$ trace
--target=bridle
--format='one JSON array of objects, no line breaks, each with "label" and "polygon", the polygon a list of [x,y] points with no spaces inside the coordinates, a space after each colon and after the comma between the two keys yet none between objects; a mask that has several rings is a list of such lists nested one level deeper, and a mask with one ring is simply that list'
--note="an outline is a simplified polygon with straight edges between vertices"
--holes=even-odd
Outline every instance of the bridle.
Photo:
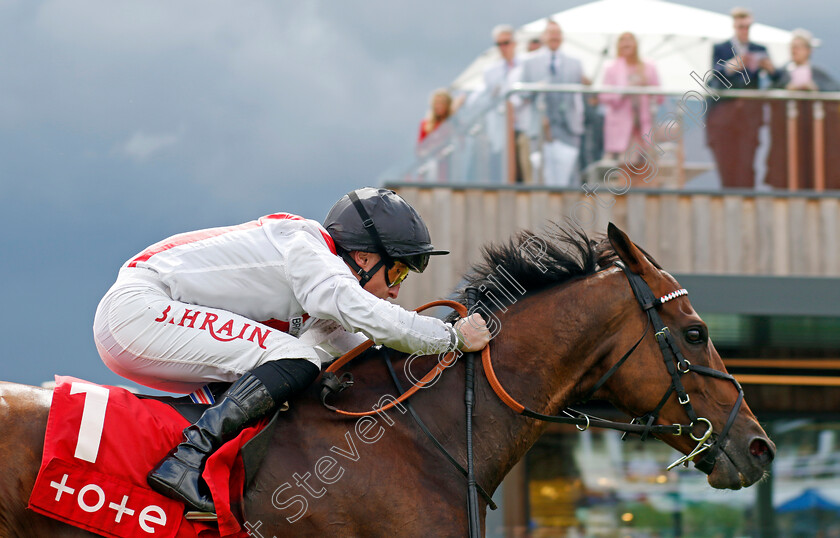
[{"label": "bridle", "polygon": [[[743,400],[743,391],[738,382],[730,374],[699,365],[693,365],[683,356],[670,331],[659,315],[657,308],[669,301],[688,294],[685,289],[676,290],[662,297],[656,297],[645,281],[618,260],[615,264],[623,270],[638,302],[647,317],[644,331],[638,339],[622,356],[581,398],[582,402],[588,401],[616,372],[633,354],[652,326],[671,380],[669,387],[654,409],[640,417],[636,417],[630,423],[618,422],[598,418],[568,407],[561,411],[562,415],[547,415],[531,410],[514,399],[502,386],[494,371],[488,347],[482,351],[482,364],[491,387],[502,402],[517,413],[530,418],[557,423],[574,424],[581,432],[592,426],[622,431],[626,434],[638,434],[644,442],[650,434],[688,435],[698,443],[693,450],[670,465],[669,470],[680,464],[687,464],[705,451],[704,458],[695,462],[695,467],[707,474],[711,472],[718,452],[734,422]],[[714,434],[711,421],[696,414],[680,377],[691,372],[731,381],[738,391],[738,396],[725,425],[719,434]],[[688,424],[656,424],[659,414],[673,392],[690,420]],[[706,426],[706,431],[700,436],[693,435],[694,426],[702,424]]]},{"label": "bridle", "polygon": [[[651,433],[658,416],[671,394],[675,392],[690,421],[688,425],[673,425],[679,429],[675,436],[687,432],[693,440],[699,442],[694,449],[671,464],[668,469],[694,461],[695,467],[706,474],[711,473],[717,456],[735,420],[744,398],[743,390],[737,380],[729,374],[704,366],[691,364],[683,355],[678,347],[670,330],[661,319],[657,308],[669,301],[689,293],[684,289],[678,290],[657,298],[642,277],[630,270],[621,261],[615,261],[615,265],[622,269],[641,308],[647,315],[647,321],[643,335],[637,343],[589,390],[585,399],[590,397],[614,374],[652,327],[666,367],[671,378],[671,384],[655,408],[641,417],[634,418],[631,423],[644,425],[645,429],[641,434],[642,441]],[[685,392],[681,376],[691,372],[730,381],[738,391],[738,396],[723,428],[719,434],[714,433],[711,422],[707,418],[699,417],[692,406],[689,395]],[[706,424],[706,431],[699,437],[694,435],[693,428],[700,423]],[[705,453],[702,458],[695,460],[701,453]]]},{"label": "bridle", "polygon": [[[510,408],[523,416],[550,422],[573,424],[582,432],[592,426],[622,431],[626,434],[638,434],[644,442],[650,434],[689,435],[697,444],[695,448],[671,464],[668,469],[694,461],[697,468],[707,474],[711,472],[718,453],[732,426],[741,406],[744,395],[741,386],[730,374],[699,365],[693,365],[683,356],[669,329],[662,320],[657,309],[669,301],[688,294],[685,289],[676,290],[662,297],[656,297],[644,279],[629,269],[619,260],[614,264],[622,269],[640,306],[647,316],[645,328],[641,336],[603,376],[586,392],[581,401],[588,401],[632,355],[652,327],[667,370],[671,378],[671,383],[655,408],[642,416],[635,418],[629,423],[611,421],[594,417],[570,408],[561,411],[562,415],[546,415],[532,410],[519,403],[505,391],[495,374],[490,358],[489,347],[482,351],[482,363],[489,382],[497,396]],[[731,381],[738,391],[738,397],[721,432],[716,434],[709,419],[697,416],[680,377],[691,372]],[[689,418],[689,424],[656,424],[659,414],[673,392]],[[706,425],[706,431],[697,437],[693,432],[696,425]],[[702,459],[694,459],[703,454]]]},{"label": "bridle", "polygon": [[[664,323],[657,309],[669,301],[688,294],[684,288],[657,298],[643,278],[618,261],[613,264],[622,269],[639,304],[647,318],[644,331],[640,337],[604,375],[587,392],[581,400],[586,402],[608,381],[636,350],[652,327],[671,381],[664,395],[654,409],[628,423],[612,421],[591,416],[570,408],[561,411],[562,415],[547,415],[531,410],[514,399],[501,385],[492,366],[489,345],[482,350],[482,365],[489,383],[500,400],[517,413],[530,418],[557,423],[574,424],[581,432],[592,426],[622,431],[626,434],[638,434],[644,442],[650,434],[689,435],[697,444],[695,448],[669,465],[668,469],[694,461],[696,468],[707,474],[711,473],[718,455],[739,411],[744,398],[743,390],[737,380],[729,374],[704,366],[691,364],[682,354],[669,328]],[[739,393],[721,433],[715,433],[710,420],[697,416],[680,377],[691,372],[730,381]],[[327,396],[341,391],[353,384],[352,374],[346,373],[339,378],[334,373],[373,344],[370,340],[334,362],[327,369],[322,380],[322,402],[327,408],[347,416],[365,416],[380,413],[401,402],[407,403],[408,397],[454,363],[454,358],[443,366],[438,365],[419,382],[389,404],[375,411],[355,413],[340,410],[326,403]],[[690,420],[688,424],[656,424],[660,412],[674,392]],[[472,312],[478,302],[474,299],[465,306],[453,301],[436,301],[416,309],[420,311],[433,306],[448,306],[454,309],[463,317]],[[461,468],[436,439],[432,438],[436,445],[468,479],[471,489],[476,487],[472,473]],[[467,396],[472,399],[472,354],[467,354]],[[470,493],[471,531],[478,525],[472,514],[477,514],[475,494]],[[468,431],[468,462],[472,468],[471,432]],[[706,425],[706,431],[699,437],[693,434],[696,425]],[[468,416],[472,416],[472,405],[467,401]],[[431,435],[415,415],[426,435]],[[477,289],[467,290],[467,296],[474,295]],[[486,500],[489,496],[479,488]],[[392,373],[395,382],[399,385],[396,375]]]}]

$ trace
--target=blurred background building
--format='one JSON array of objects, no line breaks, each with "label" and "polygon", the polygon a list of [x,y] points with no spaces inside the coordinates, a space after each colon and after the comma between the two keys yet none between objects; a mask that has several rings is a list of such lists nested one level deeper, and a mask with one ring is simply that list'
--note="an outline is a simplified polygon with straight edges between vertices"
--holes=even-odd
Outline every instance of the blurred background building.
[{"label": "blurred background building", "polygon": [[[435,243],[464,255],[438,260],[400,295],[400,303],[409,308],[450,292],[479,255],[480,244],[504,241],[520,229],[540,230],[548,221],[579,225],[592,235],[604,234],[608,221],[617,224],[689,289],[693,306],[709,325],[711,337],[729,369],[744,387],[746,399],[779,448],[771,476],[756,486],[736,493],[710,490],[702,474],[690,468],[664,472],[674,451],[659,442],[620,441],[618,433],[553,426],[506,480],[500,493],[501,513],[490,515],[489,536],[840,536],[840,248],[840,166],[834,160],[840,146],[840,93],[776,84],[781,74],[794,72],[791,50],[799,34],[754,23],[749,40],[763,45],[778,68],[773,75],[761,69],[752,86],[740,89],[710,88],[713,46],[733,36],[732,16],[653,0],[603,0],[551,15],[563,31],[562,53],[580,60],[584,77],[581,83],[513,82],[494,92],[483,74],[501,58],[498,46],[484,52],[451,84],[450,93],[461,107],[418,145],[415,153],[382,174],[383,182],[409,200],[428,220]],[[573,173],[564,185],[550,184],[544,171],[547,137],[540,127],[552,94],[577,94],[585,105],[586,125]],[[612,156],[602,146],[606,97],[631,100],[640,95],[651,95],[653,126],[633,149]],[[635,34],[638,56],[657,65],[659,84],[654,88],[605,85],[605,73],[615,56],[620,35],[629,29]],[[757,147],[729,154],[713,151],[715,137],[727,135],[712,131],[714,109],[722,104],[748,109],[757,119]],[[523,102],[531,102],[537,128],[529,135],[533,177],[523,178],[516,165],[518,118]],[[518,27],[511,33],[521,61],[527,63],[526,47],[543,33],[547,18]],[[819,42],[808,35],[808,49]]]}]

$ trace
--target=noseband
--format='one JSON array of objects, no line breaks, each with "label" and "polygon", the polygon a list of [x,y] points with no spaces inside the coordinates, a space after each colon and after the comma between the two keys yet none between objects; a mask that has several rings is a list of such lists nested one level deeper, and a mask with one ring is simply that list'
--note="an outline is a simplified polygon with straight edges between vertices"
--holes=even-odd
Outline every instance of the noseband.
[{"label": "noseband", "polygon": [[[647,322],[641,339],[593,387],[587,394],[587,399],[597,391],[628,357],[647,333],[648,329],[652,326],[666,367],[671,378],[671,384],[655,408],[641,417],[634,418],[631,423],[645,426],[645,430],[641,434],[642,441],[646,439],[666,402],[675,391],[691,423],[686,426],[676,425],[681,427],[677,435],[687,432],[698,444],[690,453],[678,459],[669,466],[668,471],[680,464],[687,465],[703,452],[703,457],[695,461],[695,467],[707,474],[711,473],[717,456],[729,432],[740,409],[744,396],[741,386],[730,374],[704,366],[691,364],[683,355],[678,347],[670,330],[663,322],[657,309],[666,302],[688,293],[684,288],[658,298],[654,294],[646,282],[638,275],[630,270],[618,260],[615,265],[621,268],[627,277],[632,290],[643,311],[647,314]],[[681,376],[691,372],[731,381],[739,393],[727,421],[719,434],[713,432],[712,423],[706,418],[698,417],[682,384]],[[707,430],[700,436],[695,436],[693,432],[695,426],[703,423]]]}]

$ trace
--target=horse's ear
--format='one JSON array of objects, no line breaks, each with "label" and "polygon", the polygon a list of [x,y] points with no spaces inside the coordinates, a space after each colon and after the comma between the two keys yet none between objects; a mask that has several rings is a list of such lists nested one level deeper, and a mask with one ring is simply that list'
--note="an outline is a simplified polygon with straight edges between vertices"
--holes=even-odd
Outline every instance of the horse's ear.
[{"label": "horse's ear", "polygon": [[639,275],[643,275],[653,269],[654,267],[639,248],[630,240],[626,233],[610,222],[608,225],[608,236],[610,243],[618,256],[630,270]]}]

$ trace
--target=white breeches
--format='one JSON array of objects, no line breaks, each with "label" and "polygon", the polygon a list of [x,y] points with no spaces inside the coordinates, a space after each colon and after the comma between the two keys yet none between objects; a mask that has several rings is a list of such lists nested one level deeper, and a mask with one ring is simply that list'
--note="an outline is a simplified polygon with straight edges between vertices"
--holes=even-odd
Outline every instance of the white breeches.
[{"label": "white breeches", "polygon": [[290,335],[225,310],[183,303],[169,297],[167,287],[158,280],[152,271],[134,268],[122,270],[116,282],[100,302],[94,321],[94,340],[103,362],[114,372],[137,383],[162,391],[189,393],[210,382],[222,381],[231,382],[268,361],[287,358],[307,359],[320,368],[321,361],[315,348]]},{"label": "white breeches", "polygon": [[544,143],[544,156],[543,160],[544,166],[544,183],[548,186],[567,187],[571,185],[573,175],[576,170],[579,148],[557,140]]}]

